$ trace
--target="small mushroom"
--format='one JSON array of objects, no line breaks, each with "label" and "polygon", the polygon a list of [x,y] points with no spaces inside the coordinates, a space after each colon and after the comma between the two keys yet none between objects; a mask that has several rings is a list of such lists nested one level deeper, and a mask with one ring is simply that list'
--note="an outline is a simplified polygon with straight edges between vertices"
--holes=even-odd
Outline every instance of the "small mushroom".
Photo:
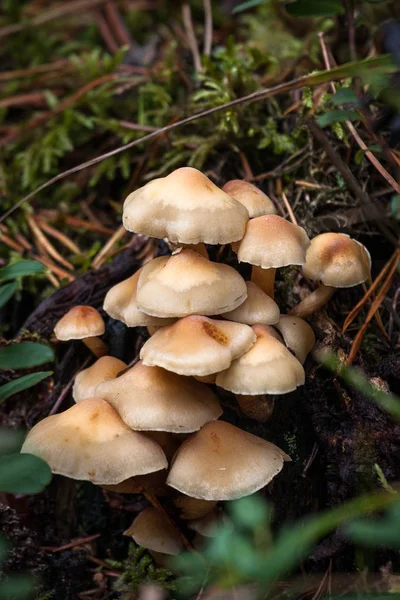
[{"label": "small mushroom", "polygon": [[163,318],[170,317],[182,317],[194,314],[209,315],[223,314],[236,308],[246,300],[247,290],[245,282],[238,272],[230,266],[209,261],[193,250],[184,249],[170,256],[164,256],[153,259],[143,267],[139,278],[136,298],[138,309],[150,315]]},{"label": "small mushroom", "polygon": [[124,202],[123,223],[126,230],[158,238],[166,238],[176,244],[197,244],[202,242],[208,244],[225,244],[242,239],[249,214],[244,206],[217,187],[214,183],[198,170],[190,167],[182,167],[163,178],[156,179],[130,194]]},{"label": "small mushroom", "polygon": [[50,416],[39,422],[29,433],[22,447],[21,453],[30,453],[46,461],[49,465],[53,473],[63,475],[72,479],[87,480],[99,485],[106,484],[117,484],[133,476],[145,474],[167,468],[168,464],[163,450],[156,442],[142,434],[133,431],[125,425],[111,405],[101,398],[92,398],[83,400],[64,412]]},{"label": "small mushroom", "polygon": [[223,315],[225,319],[249,325],[262,324],[272,325],[277,323],[279,319],[280,311],[278,306],[271,297],[262,290],[253,282],[247,280],[246,284],[247,288],[247,299],[238,307],[232,311],[228,312]]},{"label": "small mushroom", "polygon": [[107,354],[108,349],[106,345],[98,336],[104,334],[105,330],[105,324],[99,312],[95,308],[88,306],[83,305],[76,306],[69,310],[57,323],[54,329],[54,332],[57,339],[62,341],[81,340],[93,353],[98,358]]},{"label": "small mushroom", "polygon": [[276,214],[275,206],[267,195],[254,185],[243,180],[230,180],[221,188],[229,195],[245,206],[249,213],[250,219],[269,214]]},{"label": "small mushroom", "polygon": [[294,354],[301,364],[304,364],[307,356],[314,346],[316,341],[315,335],[311,327],[307,322],[300,318],[292,315],[281,315],[279,321],[275,325],[282,335],[286,345]]},{"label": "small mushroom", "polygon": [[361,284],[370,276],[371,260],[368,250],[360,243],[345,234],[333,233],[325,233],[317,236],[311,240],[311,244],[306,255],[306,261],[303,267],[304,274],[311,279],[321,282],[315,291],[309,295],[291,310],[289,314],[299,317],[304,318],[317,311],[328,302],[337,288],[348,288]]},{"label": "small mushroom", "polygon": [[198,430],[208,421],[217,419],[223,413],[217,398],[209,388],[191,378],[185,378],[156,366],[150,367],[138,362],[135,366],[116,379],[104,382],[96,388],[96,394],[109,402],[116,410],[124,422],[133,430],[141,430],[162,431],[178,433],[188,433]]},{"label": "small mushroom", "polygon": [[212,320],[206,317],[196,315],[183,318],[174,324],[160,329],[145,343],[141,350],[140,355],[144,365],[151,366],[158,366],[182,375],[205,376],[228,368],[232,360],[240,356],[252,346],[256,339],[256,335],[249,326],[228,321]]},{"label": "small mushroom", "polygon": [[[132,524],[124,533],[125,536],[130,536],[140,546],[149,550],[149,551],[158,562],[159,556],[162,560],[166,555],[171,556],[177,556],[183,549],[182,543],[177,532],[162,514],[156,509],[152,507],[148,507],[141,511]],[[164,560],[159,561],[164,563]]]},{"label": "small mushroom", "polygon": [[244,395],[236,394],[235,397],[244,415],[259,422],[267,422],[270,418],[272,416],[275,404],[275,400],[273,396],[267,395]]},{"label": "small mushroom", "polygon": [[277,268],[293,265],[301,265],[305,263],[306,250],[311,243],[304,229],[276,215],[267,215],[251,219],[247,225],[245,235],[238,245],[237,254],[239,262],[245,262],[253,265],[251,280],[273,299],[274,289],[275,273]]},{"label": "small mushroom", "polygon": [[210,513],[215,507],[217,502],[203,499],[193,498],[183,494],[179,494],[174,500],[174,504],[179,510],[179,515],[182,520],[191,520],[201,518]]},{"label": "small mushroom", "polygon": [[166,484],[191,497],[217,501],[237,499],[255,492],[267,485],[281,470],[285,461],[289,461],[290,457],[275,445],[263,439],[248,433],[232,425],[222,421],[215,421],[206,425],[198,432],[190,436],[181,446],[176,454]]},{"label": "small mushroom", "polygon": [[115,379],[118,373],[127,367],[126,363],[116,358],[109,356],[103,356],[96,361],[92,366],[78,373],[78,374],[75,378],[72,393],[75,402],[78,402],[86,398],[94,397],[97,386],[103,382],[111,379]]}]

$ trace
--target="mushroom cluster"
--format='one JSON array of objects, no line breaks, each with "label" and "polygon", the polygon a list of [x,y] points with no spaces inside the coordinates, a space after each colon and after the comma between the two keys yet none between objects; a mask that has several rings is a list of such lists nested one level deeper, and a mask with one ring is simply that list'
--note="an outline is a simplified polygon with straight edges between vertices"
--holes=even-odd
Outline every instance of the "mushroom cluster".
[{"label": "mushroom cluster", "polygon": [[[141,349],[140,360],[132,367],[107,354],[107,345],[99,338],[105,331],[102,317],[93,307],[75,306],[58,322],[54,332],[59,340],[81,339],[95,353],[98,361],[77,375],[73,389],[74,407],[42,420],[30,431],[22,450],[46,459],[53,472],[75,479],[86,480],[120,493],[144,493],[154,504],[138,516],[127,534],[156,554],[177,554],[181,549],[181,538],[161,512],[155,496],[165,496],[182,519],[198,519],[211,514],[217,502],[230,500],[254,493],[269,483],[290,459],[283,450],[220,419],[223,412],[218,395],[218,387],[233,393],[244,415],[265,422],[272,413],[275,399],[305,384],[304,361],[316,342],[312,328],[304,319],[328,301],[336,288],[357,285],[369,277],[370,259],[365,247],[343,234],[325,233],[310,241],[304,229],[276,215],[272,201],[255,186],[240,180],[229,181],[221,190],[203,174],[194,168],[180,168],[166,177],[154,180],[129,195],[124,204],[123,223],[128,231],[169,241],[173,254],[152,259],[132,276],[111,288],[104,299],[104,312],[131,327],[146,326],[150,336]],[[321,282],[318,288],[287,315],[282,315],[274,299],[275,270],[290,265],[302,266],[305,276]],[[238,270],[229,265],[211,261],[205,245],[230,244],[239,261],[252,265],[251,281],[245,281]]]}]

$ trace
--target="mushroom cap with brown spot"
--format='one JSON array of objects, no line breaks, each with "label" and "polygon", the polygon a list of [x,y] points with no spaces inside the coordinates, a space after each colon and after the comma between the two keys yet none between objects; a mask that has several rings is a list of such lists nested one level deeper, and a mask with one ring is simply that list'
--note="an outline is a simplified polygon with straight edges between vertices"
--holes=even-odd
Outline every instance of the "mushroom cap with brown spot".
[{"label": "mushroom cap with brown spot", "polygon": [[269,214],[276,214],[275,206],[267,195],[254,185],[243,180],[230,180],[221,188],[229,195],[245,206],[249,213],[250,218],[253,218]]},{"label": "mushroom cap with brown spot", "polygon": [[124,322],[128,327],[143,326],[162,326],[171,324],[172,319],[163,319],[146,314],[138,309],[136,298],[138,281],[143,267],[136,271],[134,275],[112,287],[105,296],[103,308],[105,312],[115,319]]},{"label": "mushroom cap with brown spot", "polygon": [[302,365],[305,361],[307,356],[314,346],[316,341],[315,335],[310,325],[304,320],[299,317],[288,315],[281,315],[279,321],[275,326],[281,333],[284,339],[286,345],[294,354]]},{"label": "mushroom cap with brown spot", "polygon": [[194,251],[185,249],[169,257],[159,257],[151,261],[144,266],[138,282],[137,303],[139,310],[158,317],[182,317],[194,314],[211,315],[222,314],[237,307],[246,299],[247,291],[245,281],[237,271],[228,265],[212,262]]},{"label": "mushroom cap with brown spot", "polygon": [[249,214],[245,207],[220,189],[198,170],[190,167],[184,167],[176,170],[166,177],[154,180],[129,195],[124,203],[123,220],[124,227],[129,231],[159,238],[168,238],[172,243],[195,244],[202,242],[209,244],[225,244],[242,239]]},{"label": "mushroom cap with brown spot", "polygon": [[224,318],[230,320],[248,325],[263,324],[271,325],[277,323],[279,319],[280,311],[278,306],[275,301],[262,290],[254,282],[246,281],[247,291],[247,298],[240,306],[233,310],[224,314]]},{"label": "mushroom cap with brown spot", "polygon": [[203,376],[220,371],[229,367],[231,361],[240,356],[252,346],[256,338],[255,334],[249,326],[222,320],[212,320],[206,317],[196,315],[183,318],[174,324],[159,330],[145,343],[140,352],[140,357],[146,366],[158,366],[182,375],[190,375]]},{"label": "mushroom cap with brown spot", "polygon": [[278,268],[293,265],[303,265],[306,260],[306,251],[311,243],[304,229],[276,215],[268,215],[252,219],[248,222],[245,234],[238,246],[237,254],[239,262],[244,262],[264,268]]},{"label": "mushroom cap with brown spot", "polygon": [[68,341],[72,339],[83,339],[103,335],[105,330],[105,325],[103,319],[100,314],[95,308],[89,306],[82,305],[71,308],[58,322],[53,330],[57,338],[62,341]]},{"label": "mushroom cap with brown spot", "polygon": [[206,385],[202,384],[191,378],[182,377],[176,374],[158,367],[145,366],[142,362],[138,362],[135,366],[116,379],[102,383],[96,390],[96,394],[109,402],[115,409],[123,420],[131,429],[138,430],[164,431],[176,433],[189,433],[197,430],[210,420],[216,420],[223,412],[216,396]]},{"label": "mushroom cap with brown spot", "polygon": [[217,374],[216,384],[224,389],[240,395],[285,394],[295,390],[299,385],[303,385],[305,380],[305,373],[301,364],[277,338],[266,325],[257,325],[252,328],[257,336],[257,340],[250,350],[234,361],[228,369]]},{"label": "mushroom cap with brown spot", "polygon": [[138,545],[151,551],[162,553],[162,554],[175,555],[179,554],[183,548],[180,538],[177,532],[167,520],[161,512],[151,506],[141,511],[132,524],[123,534],[127,536],[131,536]]},{"label": "mushroom cap with brown spot", "polygon": [[290,459],[285,453],[272,443],[248,433],[232,425],[222,421],[215,421],[206,425],[198,432],[189,437],[187,441],[182,444],[174,458],[167,481],[168,485],[191,497],[209,500],[233,500],[253,493],[262,488],[272,480],[282,469],[284,461]]},{"label": "mushroom cap with brown spot", "polygon": [[132,431],[121,419],[113,407],[102,398],[92,398],[83,400],[66,411],[46,418],[37,424],[29,433],[20,452],[36,455],[48,463],[53,473],[79,480],[88,480],[97,484],[116,484],[136,475],[141,475],[167,468],[168,464],[163,451],[159,445],[151,439],[140,433]]},{"label": "mushroom cap with brown spot", "polygon": [[305,275],[311,279],[316,280],[320,280],[327,286],[338,287],[351,287],[359,284],[365,281],[370,275],[371,261],[370,255],[367,249],[361,244],[347,235],[338,233],[325,233],[317,236],[311,240],[311,244],[306,255],[306,261],[302,268]]},{"label": "mushroom cap with brown spot", "polygon": [[78,402],[86,398],[96,397],[95,391],[98,385],[110,379],[115,379],[118,373],[127,367],[126,363],[116,358],[109,356],[104,356],[95,361],[95,363],[88,368],[78,373],[78,374],[75,378],[72,393],[75,402]]}]

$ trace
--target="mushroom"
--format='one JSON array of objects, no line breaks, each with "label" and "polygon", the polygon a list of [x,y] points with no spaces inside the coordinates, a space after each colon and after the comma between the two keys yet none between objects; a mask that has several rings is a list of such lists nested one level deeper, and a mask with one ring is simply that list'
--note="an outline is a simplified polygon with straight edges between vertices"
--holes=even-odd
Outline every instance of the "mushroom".
[{"label": "mushroom", "polygon": [[217,502],[203,499],[193,498],[184,494],[179,494],[174,500],[174,504],[179,510],[179,517],[184,520],[189,520],[201,518],[210,513],[215,507]]},{"label": "mushroom", "polygon": [[235,396],[241,410],[248,418],[261,422],[267,422],[273,413],[275,402],[274,397],[266,394],[260,395],[246,395],[236,394]]},{"label": "mushroom", "polygon": [[360,243],[345,234],[333,233],[325,233],[317,236],[311,240],[311,244],[306,255],[306,261],[303,267],[304,274],[311,279],[321,282],[315,291],[309,295],[291,310],[289,314],[304,318],[317,311],[328,302],[337,288],[349,288],[362,283],[370,276],[371,260],[368,250]]},{"label": "mushroom", "polygon": [[86,369],[79,372],[75,379],[72,392],[72,395],[75,401],[78,402],[86,398],[94,397],[96,388],[101,383],[111,379],[115,379],[118,373],[127,367],[126,363],[116,358],[109,356],[103,356],[96,361],[93,365]]},{"label": "mushroom", "polygon": [[294,354],[301,364],[304,364],[307,356],[314,346],[316,341],[315,335],[311,327],[307,322],[300,318],[292,315],[281,315],[279,321],[275,325],[282,335],[286,345]]},{"label": "mushroom", "polygon": [[221,188],[229,195],[245,206],[251,219],[260,216],[270,214],[276,214],[276,209],[270,198],[254,185],[243,180],[230,180]]},{"label": "mushroom", "polygon": [[263,324],[271,325],[277,323],[279,319],[280,311],[278,306],[271,297],[262,290],[253,282],[247,280],[246,284],[247,288],[247,299],[237,308],[224,314],[224,318],[230,320],[248,325]]},{"label": "mushroom", "polygon": [[154,180],[129,195],[124,203],[123,218],[124,227],[129,231],[159,238],[166,238],[176,244],[197,244],[202,242],[208,244],[225,244],[242,239],[249,214],[245,207],[220,189],[198,170],[190,167],[184,167],[176,170],[166,177]]},{"label": "mushroom", "polygon": [[263,439],[248,433],[232,425],[222,421],[215,421],[205,425],[200,431],[192,435],[183,443],[174,457],[171,469],[167,480],[167,484],[183,493],[192,497],[215,501],[236,499],[254,493],[269,483],[281,470],[285,461],[289,461],[290,457],[275,445]]},{"label": "mushroom", "polygon": [[210,420],[215,420],[221,416],[222,410],[217,398],[209,388],[191,378],[185,378],[156,366],[150,367],[138,362],[135,366],[116,379],[104,382],[96,388],[96,394],[110,403],[115,409],[126,424],[133,430],[141,430],[162,431],[178,433],[189,433],[197,430]]},{"label": "mushroom", "polygon": [[142,434],[131,430],[120,418],[112,406],[101,398],[91,398],[83,400],[64,412],[50,416],[39,422],[29,433],[22,447],[21,453],[30,453],[46,461],[49,465],[53,473],[63,475],[73,479],[90,481],[96,484],[117,484],[133,476],[145,474],[167,468],[168,464],[163,450],[156,442]]},{"label": "mushroom", "polygon": [[136,299],[139,310],[157,317],[182,317],[194,314],[209,315],[223,314],[236,308],[246,300],[247,290],[245,282],[238,272],[230,266],[209,261],[193,250],[184,249],[170,256],[164,256],[153,259],[143,267],[139,279]]},{"label": "mushroom", "polygon": [[301,265],[305,263],[305,254],[310,242],[304,229],[276,215],[268,215],[252,219],[248,222],[244,236],[237,246],[237,255],[239,262],[245,262],[253,265],[251,280],[255,283],[267,294],[272,298],[274,297],[274,289],[275,273],[277,268],[293,265]]},{"label": "mushroom", "polygon": [[91,350],[96,357],[100,357],[107,354],[108,349],[105,343],[96,336],[105,334],[105,324],[99,312],[95,308],[88,306],[83,305],[76,306],[69,310],[57,323],[54,329],[55,336],[58,340],[65,341],[80,339]]},{"label": "mushroom", "polygon": [[228,368],[232,361],[250,349],[256,339],[256,335],[249,326],[222,320],[212,320],[203,316],[194,315],[181,319],[174,324],[160,329],[145,343],[141,350],[140,355],[144,365],[151,366],[158,366],[182,375],[205,376]]}]

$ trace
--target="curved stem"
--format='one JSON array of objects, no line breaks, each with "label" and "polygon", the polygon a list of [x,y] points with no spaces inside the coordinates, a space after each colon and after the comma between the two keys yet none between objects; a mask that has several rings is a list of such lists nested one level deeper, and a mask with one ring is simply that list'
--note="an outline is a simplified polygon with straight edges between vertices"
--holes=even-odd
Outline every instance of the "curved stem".
[{"label": "curved stem", "polygon": [[251,281],[263,290],[269,297],[274,298],[274,289],[276,268],[264,269],[258,266],[253,266],[252,268]]},{"label": "curved stem", "polygon": [[237,401],[242,411],[246,416],[259,422],[264,422],[268,421],[272,414],[274,409],[275,401],[273,396],[265,395],[235,395]]},{"label": "curved stem", "polygon": [[327,303],[335,292],[337,288],[329,286],[326,286],[321,282],[317,289],[295,306],[288,314],[303,318],[307,317],[317,311]]},{"label": "curved stem", "polygon": [[98,337],[89,337],[89,338],[82,339],[82,341],[98,359],[108,353],[108,348],[106,344]]}]

